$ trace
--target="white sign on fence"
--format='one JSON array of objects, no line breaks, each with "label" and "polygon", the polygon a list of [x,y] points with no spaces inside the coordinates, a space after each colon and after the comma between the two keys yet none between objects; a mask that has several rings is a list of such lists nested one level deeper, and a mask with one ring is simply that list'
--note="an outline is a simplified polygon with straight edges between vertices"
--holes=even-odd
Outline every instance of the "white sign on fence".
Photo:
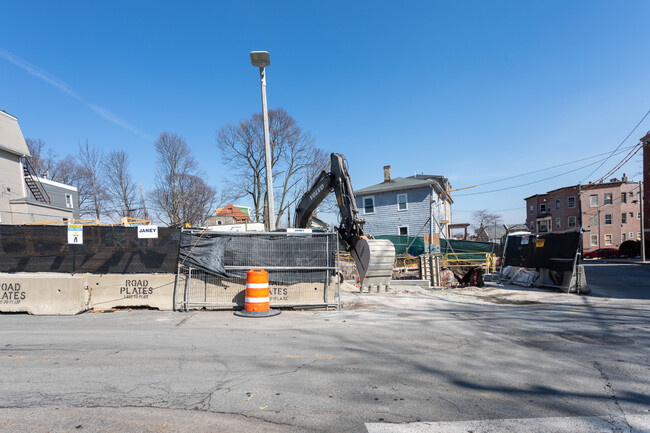
[{"label": "white sign on fence", "polygon": [[287,233],[312,233],[312,229],[310,228],[287,228]]},{"label": "white sign on fence", "polygon": [[83,244],[83,225],[68,225],[68,244]]},{"label": "white sign on fence", "polygon": [[158,226],[154,225],[139,225],[138,228],[138,238],[158,238]]}]

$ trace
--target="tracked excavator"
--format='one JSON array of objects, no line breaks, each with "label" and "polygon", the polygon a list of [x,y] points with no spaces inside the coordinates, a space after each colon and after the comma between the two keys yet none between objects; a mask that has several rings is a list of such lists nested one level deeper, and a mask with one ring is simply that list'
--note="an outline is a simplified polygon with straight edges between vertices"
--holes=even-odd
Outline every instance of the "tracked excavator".
[{"label": "tracked excavator", "polygon": [[313,212],[317,207],[327,196],[331,191],[335,193],[340,215],[340,225],[336,228],[341,242],[354,259],[360,277],[361,287],[387,286],[390,282],[395,259],[395,250],[393,244],[387,240],[378,240],[364,234],[363,227],[365,220],[358,218],[358,209],[356,205],[354,193],[344,156],[336,153],[331,153],[330,171],[323,170],[308,192],[304,194],[296,208],[294,221],[297,228],[307,228]]}]

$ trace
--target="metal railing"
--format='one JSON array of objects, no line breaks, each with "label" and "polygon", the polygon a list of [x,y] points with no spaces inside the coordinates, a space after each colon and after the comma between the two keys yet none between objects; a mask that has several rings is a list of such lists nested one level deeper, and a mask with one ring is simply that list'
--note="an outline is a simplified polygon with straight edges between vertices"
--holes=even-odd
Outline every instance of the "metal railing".
[{"label": "metal railing", "polygon": [[[229,277],[223,277],[179,263],[174,292],[174,309],[185,311],[198,308],[227,309],[243,307],[244,303],[247,271],[253,268],[264,268],[269,274],[269,291],[271,307],[340,307],[340,281],[337,257],[338,251],[338,237],[336,233],[320,233],[300,234],[279,232],[267,233],[206,232],[213,236],[231,237],[223,257],[224,267]],[[305,257],[317,258],[318,264],[308,263]]]},{"label": "metal railing", "polygon": [[466,266],[469,264],[475,264],[482,267],[486,273],[490,273],[494,274],[496,270],[497,259],[495,254],[484,252],[461,252],[457,253],[447,253],[442,256],[441,265],[442,267]]}]

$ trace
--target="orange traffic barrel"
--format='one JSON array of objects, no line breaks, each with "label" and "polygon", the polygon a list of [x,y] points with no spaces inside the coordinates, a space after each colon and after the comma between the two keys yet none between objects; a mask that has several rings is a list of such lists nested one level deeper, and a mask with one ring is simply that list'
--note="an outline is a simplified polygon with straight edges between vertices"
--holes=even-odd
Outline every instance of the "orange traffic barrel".
[{"label": "orange traffic barrel", "polygon": [[245,296],[245,305],[243,310],[234,312],[235,315],[246,317],[267,317],[280,314],[280,310],[270,310],[270,304],[268,274],[264,269],[252,269],[247,272],[247,278]]}]

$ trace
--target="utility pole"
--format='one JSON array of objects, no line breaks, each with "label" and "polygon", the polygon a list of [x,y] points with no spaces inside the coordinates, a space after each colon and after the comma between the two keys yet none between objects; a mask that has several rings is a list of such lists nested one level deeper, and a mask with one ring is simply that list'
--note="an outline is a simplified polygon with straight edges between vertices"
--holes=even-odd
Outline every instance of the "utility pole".
[{"label": "utility pole", "polygon": [[644,196],[643,185],[642,181],[639,181],[640,211],[640,223],[641,243],[640,247],[641,257],[642,262],[646,261],[645,247],[644,218]]},{"label": "utility pole", "polygon": [[142,182],[141,184],[141,179],[139,179],[141,194],[141,195],[143,206],[145,220],[149,220],[148,215],[146,208],[145,201],[143,193]]},{"label": "utility pole", "polygon": [[644,262],[646,260],[645,249],[645,231],[647,225],[645,219],[650,212],[650,203],[645,203],[646,197],[645,190],[650,184],[650,130],[645,136],[640,139],[643,145],[643,156],[642,169],[643,183],[640,182],[640,197],[641,217],[640,221],[641,239],[641,257]]},{"label": "utility pole", "polygon": [[601,240],[601,220],[600,218],[601,212],[600,208],[598,211],[598,248],[601,248],[602,245]]}]

